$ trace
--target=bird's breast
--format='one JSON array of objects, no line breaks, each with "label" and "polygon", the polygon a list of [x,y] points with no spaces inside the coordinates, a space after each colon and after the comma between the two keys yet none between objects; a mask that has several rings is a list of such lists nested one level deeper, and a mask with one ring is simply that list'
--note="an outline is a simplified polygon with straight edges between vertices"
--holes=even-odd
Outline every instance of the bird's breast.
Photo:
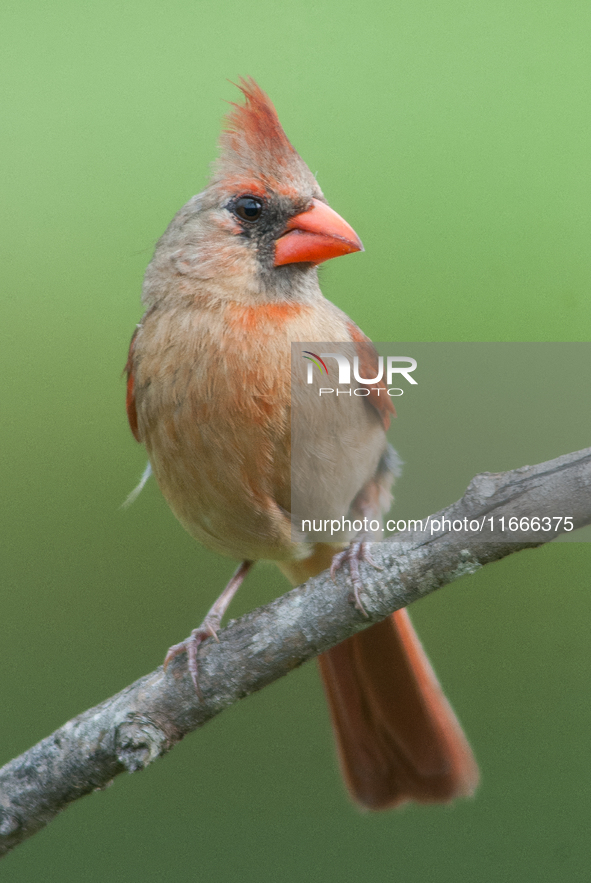
[{"label": "bird's breast", "polygon": [[[157,481],[171,508],[189,532],[206,545],[231,556],[251,559],[293,557],[297,554],[291,534],[291,341],[347,340],[347,329],[339,311],[325,301],[320,306],[286,302],[253,304],[230,303],[214,310],[181,309],[151,312],[145,319],[136,338],[134,353],[135,398],[140,437],[146,446]],[[347,510],[347,503],[371,476],[385,443],[380,423],[361,400],[351,403],[351,417],[347,416],[341,401],[323,410],[313,403],[306,425],[305,448],[310,452],[335,426],[337,443],[332,456],[311,457],[309,471],[298,469],[299,480],[315,487],[314,500],[327,501],[328,510]]]},{"label": "bird's breast", "polygon": [[288,516],[290,501],[290,346],[287,325],[306,309],[298,305],[264,304],[256,308],[232,303],[222,310],[155,311],[147,317],[136,339],[134,369],[136,406],[140,436],[146,446],[158,483],[171,508],[190,533],[205,544],[227,554],[245,558],[272,558],[292,545]]}]

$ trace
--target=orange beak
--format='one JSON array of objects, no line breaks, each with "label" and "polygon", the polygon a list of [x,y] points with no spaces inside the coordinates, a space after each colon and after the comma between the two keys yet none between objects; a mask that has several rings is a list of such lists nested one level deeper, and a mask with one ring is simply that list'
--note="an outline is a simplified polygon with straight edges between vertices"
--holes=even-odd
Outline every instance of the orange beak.
[{"label": "orange beak", "polygon": [[276,242],[274,266],[300,262],[318,264],[331,258],[358,251],[364,251],[361,241],[353,229],[346,221],[327,205],[319,200],[313,199],[311,208],[291,218],[286,227],[286,231]]}]

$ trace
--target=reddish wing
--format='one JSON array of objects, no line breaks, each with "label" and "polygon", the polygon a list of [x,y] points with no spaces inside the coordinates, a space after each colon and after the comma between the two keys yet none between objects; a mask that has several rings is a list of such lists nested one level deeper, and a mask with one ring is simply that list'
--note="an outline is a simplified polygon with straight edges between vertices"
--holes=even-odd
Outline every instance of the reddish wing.
[{"label": "reddish wing", "polygon": [[136,328],[132,337],[130,344],[127,361],[124,369],[127,375],[126,410],[129,423],[132,433],[137,441],[140,442],[137,417],[134,394],[133,356],[134,347],[138,328]]},{"label": "reddish wing", "polygon": [[[369,338],[351,321],[348,321],[348,329],[352,340],[355,344],[356,352],[359,359],[359,376],[366,378],[376,377],[378,373],[378,354]],[[385,430],[389,427],[391,417],[397,415],[391,399],[387,392],[387,384],[381,380],[374,384],[364,384],[370,393],[367,399],[381,417]]]}]

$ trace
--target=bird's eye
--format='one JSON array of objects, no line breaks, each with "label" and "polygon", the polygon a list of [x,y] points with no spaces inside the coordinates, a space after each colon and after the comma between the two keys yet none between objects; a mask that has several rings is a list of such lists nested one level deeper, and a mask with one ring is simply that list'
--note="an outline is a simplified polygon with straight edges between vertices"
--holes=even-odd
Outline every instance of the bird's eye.
[{"label": "bird's eye", "polygon": [[242,196],[234,203],[234,211],[239,218],[250,222],[258,220],[261,215],[263,208],[263,204],[261,200],[250,196]]}]

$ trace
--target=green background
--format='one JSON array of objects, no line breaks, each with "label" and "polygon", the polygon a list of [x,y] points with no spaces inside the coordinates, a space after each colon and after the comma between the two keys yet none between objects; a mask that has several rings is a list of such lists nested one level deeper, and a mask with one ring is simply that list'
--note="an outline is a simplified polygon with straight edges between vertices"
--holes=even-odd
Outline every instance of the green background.
[{"label": "green background", "polygon": [[[354,224],[367,250],[323,267],[322,289],[377,340],[587,340],[590,328],[591,228],[591,6],[570,0],[358,3],[333,0],[324,3],[44,2],[4,0],[0,13],[1,399],[0,761],[8,760],[67,720],[158,665],[166,649],[196,625],[235,565],[199,548],[176,523],[153,484],[127,512],[118,507],[140,475],[146,459],[125,425],[121,372],[133,326],[140,319],[140,281],[154,244],[175,211],[204,185],[225,105],[238,94],[228,81],[251,73],[271,95],[289,136],[317,176],[332,206]],[[226,712],[143,774],[118,778],[109,790],[85,798],[2,862],[3,880],[24,881],[300,880],[453,881],[588,880],[590,788],[589,646],[591,547],[565,543],[518,555],[462,580],[414,607],[414,620],[473,743],[483,770],[477,797],[449,808],[409,808],[397,813],[365,816],[349,805],[336,770],[327,715],[313,664]],[[271,565],[259,565],[236,601],[235,616],[286,588]],[[502,401],[490,405],[503,422]],[[556,418],[549,400],[547,422]]]}]

